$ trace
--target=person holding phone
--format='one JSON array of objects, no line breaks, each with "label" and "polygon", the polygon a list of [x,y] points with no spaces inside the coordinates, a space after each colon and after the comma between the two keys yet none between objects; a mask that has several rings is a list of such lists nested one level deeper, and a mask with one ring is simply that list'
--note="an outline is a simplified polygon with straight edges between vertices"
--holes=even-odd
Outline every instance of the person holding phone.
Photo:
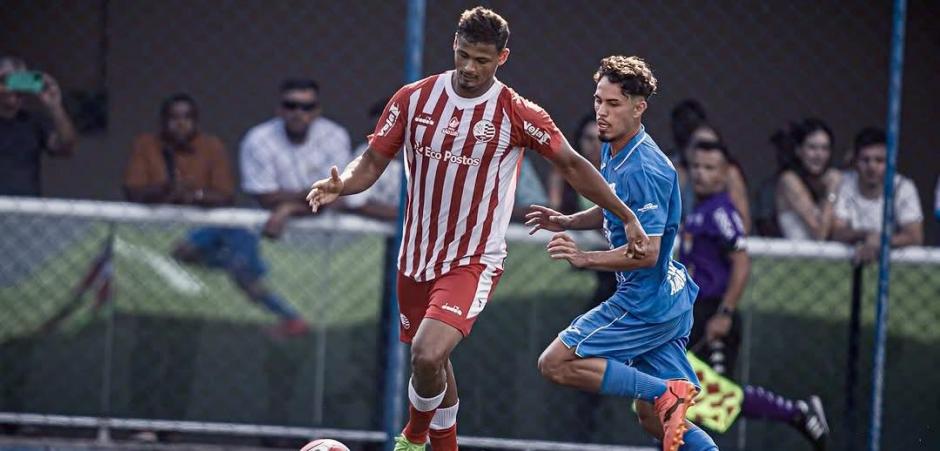
[{"label": "person holding phone", "polygon": [[[71,120],[62,105],[61,89],[55,79],[42,72],[28,71],[24,61],[16,57],[0,56],[0,196],[32,196],[37,197],[41,195],[41,160],[43,153],[55,157],[70,157],[74,150],[78,139]],[[45,110],[44,115],[23,109],[24,101],[31,96],[38,98]]]}]

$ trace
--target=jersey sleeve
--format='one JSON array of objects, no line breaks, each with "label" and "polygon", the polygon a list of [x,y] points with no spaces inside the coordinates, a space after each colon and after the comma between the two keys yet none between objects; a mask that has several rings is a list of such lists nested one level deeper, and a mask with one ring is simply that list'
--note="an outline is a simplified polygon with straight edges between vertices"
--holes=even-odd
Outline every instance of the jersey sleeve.
[{"label": "jersey sleeve", "polygon": [[672,194],[675,184],[663,177],[647,173],[642,171],[625,174],[621,181],[627,189],[625,196],[626,203],[637,216],[645,232],[651,236],[660,236],[664,233],[669,211]]},{"label": "jersey sleeve", "polygon": [[369,146],[388,158],[393,158],[403,146],[407,123],[408,101],[413,90],[409,85],[400,89],[389,101],[380,117],[373,134],[369,135]]},{"label": "jersey sleeve", "polygon": [[514,146],[532,149],[545,157],[551,157],[561,149],[564,137],[547,112],[535,103],[515,95],[512,104],[512,137],[511,144]]},{"label": "jersey sleeve", "polygon": [[718,233],[717,234],[724,248],[731,251],[746,250],[746,240],[743,226],[743,222],[737,210],[732,207],[721,206],[715,209],[712,213],[712,221]]}]

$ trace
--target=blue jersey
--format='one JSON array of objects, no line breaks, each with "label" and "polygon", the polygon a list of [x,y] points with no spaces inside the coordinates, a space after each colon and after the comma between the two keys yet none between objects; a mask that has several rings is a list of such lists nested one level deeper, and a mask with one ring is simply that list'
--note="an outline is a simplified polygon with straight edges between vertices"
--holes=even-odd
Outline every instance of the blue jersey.
[{"label": "blue jersey", "polygon": [[[665,322],[691,309],[698,291],[698,286],[692,281],[683,265],[673,260],[672,253],[681,219],[681,198],[677,172],[672,164],[641,125],[639,131],[616,155],[612,156],[609,142],[604,144],[601,151],[601,173],[620,199],[634,211],[648,236],[661,236],[661,243],[657,262],[654,267],[617,273],[618,291],[609,301],[618,303],[632,315],[649,323]],[[623,246],[628,242],[620,218],[604,209],[604,227],[611,249]]]}]

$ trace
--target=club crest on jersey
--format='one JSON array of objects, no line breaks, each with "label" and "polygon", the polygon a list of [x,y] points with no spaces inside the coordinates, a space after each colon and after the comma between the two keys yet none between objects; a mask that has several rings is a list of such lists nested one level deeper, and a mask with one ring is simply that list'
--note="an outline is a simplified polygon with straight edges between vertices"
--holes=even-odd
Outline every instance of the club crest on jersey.
[{"label": "club crest on jersey", "polygon": [[495,127],[492,122],[484,119],[477,122],[474,126],[472,131],[474,137],[477,141],[485,143],[491,141],[495,136]]},{"label": "club crest on jersey", "polygon": [[377,136],[386,136],[391,129],[397,121],[398,117],[400,113],[400,109],[397,103],[394,103],[390,106],[388,114],[382,127]]},{"label": "club crest on jersey", "polygon": [[415,123],[429,127],[433,127],[436,123],[433,118],[429,114],[422,113],[415,116],[414,121]]},{"label": "club crest on jersey", "polygon": [[450,119],[450,120],[446,128],[441,132],[447,135],[452,136],[456,136],[459,134],[458,130],[460,123],[459,119],[455,116]]},{"label": "club crest on jersey", "polygon": [[544,145],[550,141],[551,137],[549,133],[542,129],[527,121],[524,121],[523,124],[525,132],[534,138],[540,144]]}]

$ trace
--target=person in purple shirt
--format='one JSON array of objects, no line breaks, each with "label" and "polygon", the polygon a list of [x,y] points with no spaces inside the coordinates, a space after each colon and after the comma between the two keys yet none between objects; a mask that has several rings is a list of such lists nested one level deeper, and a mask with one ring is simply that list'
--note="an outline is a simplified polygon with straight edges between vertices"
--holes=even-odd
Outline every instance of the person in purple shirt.
[{"label": "person in purple shirt", "polygon": [[[741,340],[740,318],[737,312],[738,304],[747,282],[750,268],[750,260],[746,250],[746,236],[741,218],[726,189],[729,157],[727,149],[722,143],[713,141],[698,142],[693,152],[690,175],[696,199],[695,207],[685,219],[681,236],[679,261],[686,266],[689,273],[700,289],[693,311],[694,322],[689,341],[689,350],[722,376],[732,379]],[[747,418],[763,419],[787,423],[799,430],[818,450],[825,449],[829,431],[821,401],[817,395],[804,400],[789,400],[763,387],[746,385],[742,387],[744,395],[740,413]]]}]

